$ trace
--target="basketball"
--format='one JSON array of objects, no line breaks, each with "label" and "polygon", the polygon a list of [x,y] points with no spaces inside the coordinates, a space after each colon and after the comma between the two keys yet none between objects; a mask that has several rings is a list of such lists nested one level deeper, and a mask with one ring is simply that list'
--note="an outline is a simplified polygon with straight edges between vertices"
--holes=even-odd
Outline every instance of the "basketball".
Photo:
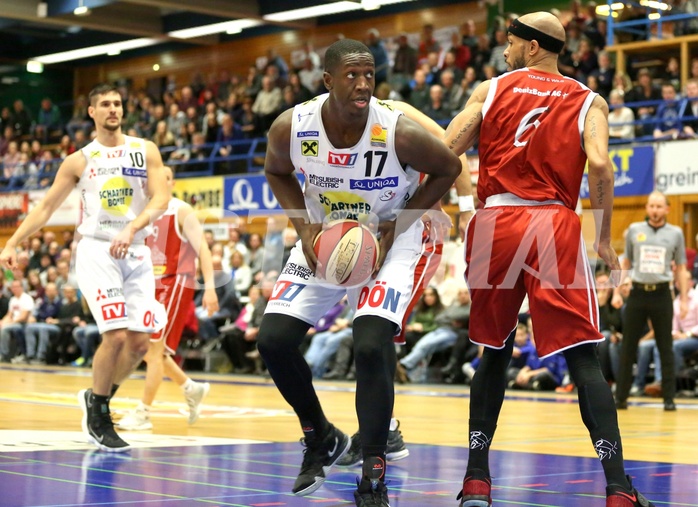
[{"label": "basketball", "polygon": [[378,260],[379,252],[379,245],[376,237],[367,227],[354,220],[337,220],[329,223],[315,238],[313,247],[318,260],[317,275],[332,284],[349,287],[362,285],[369,280]]}]

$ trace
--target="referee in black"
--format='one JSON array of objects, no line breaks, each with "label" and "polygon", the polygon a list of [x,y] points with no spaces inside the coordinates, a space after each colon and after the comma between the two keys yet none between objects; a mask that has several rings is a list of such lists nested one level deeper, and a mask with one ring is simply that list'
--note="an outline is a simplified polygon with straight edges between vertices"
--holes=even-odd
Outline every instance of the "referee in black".
[{"label": "referee in black", "polygon": [[[665,411],[676,411],[674,397],[676,389],[676,378],[672,348],[672,320],[673,316],[672,287],[672,261],[676,268],[676,279],[679,285],[681,317],[685,316],[688,310],[688,283],[685,275],[686,263],[685,241],[682,228],[666,223],[669,205],[666,196],[657,190],[648,195],[646,207],[647,220],[632,224],[627,231],[625,255],[622,264],[623,270],[631,270],[632,288],[627,300],[623,321],[623,338],[621,348],[620,369],[616,392],[616,405],[618,409],[627,409],[627,400],[632,381],[632,369],[637,356],[638,343],[649,318],[655,335],[656,345],[660,354],[662,371],[662,391]],[[617,288],[614,294],[614,304],[620,304],[620,295]]]}]

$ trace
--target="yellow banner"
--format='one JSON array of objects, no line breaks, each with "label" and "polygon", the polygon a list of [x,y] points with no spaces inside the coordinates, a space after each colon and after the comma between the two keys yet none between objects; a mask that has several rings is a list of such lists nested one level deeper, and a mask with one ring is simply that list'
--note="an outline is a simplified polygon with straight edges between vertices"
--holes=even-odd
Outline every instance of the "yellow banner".
[{"label": "yellow banner", "polygon": [[188,203],[196,210],[207,210],[211,214],[220,218],[223,214],[223,178],[219,176],[211,177],[199,177],[183,179],[176,179],[172,195]]}]

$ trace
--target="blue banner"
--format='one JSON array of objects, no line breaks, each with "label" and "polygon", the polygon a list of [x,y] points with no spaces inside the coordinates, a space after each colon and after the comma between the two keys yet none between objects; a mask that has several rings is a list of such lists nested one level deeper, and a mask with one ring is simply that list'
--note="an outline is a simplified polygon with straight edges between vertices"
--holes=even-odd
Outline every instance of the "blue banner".
[{"label": "blue banner", "polygon": [[[253,214],[266,211],[273,212],[280,212],[281,208],[263,174],[254,174],[256,175],[228,177],[224,178],[223,192],[224,196],[223,205],[225,213],[234,213],[240,216],[246,216],[251,213]],[[299,179],[302,185],[304,179],[302,175],[299,175]]]},{"label": "blue banner", "polygon": [[[639,146],[635,147],[627,146],[608,151],[614,166],[615,187],[614,196],[617,197],[646,195],[654,191],[654,146]],[[587,171],[586,170],[581,184],[580,198],[589,198],[589,188]]]}]

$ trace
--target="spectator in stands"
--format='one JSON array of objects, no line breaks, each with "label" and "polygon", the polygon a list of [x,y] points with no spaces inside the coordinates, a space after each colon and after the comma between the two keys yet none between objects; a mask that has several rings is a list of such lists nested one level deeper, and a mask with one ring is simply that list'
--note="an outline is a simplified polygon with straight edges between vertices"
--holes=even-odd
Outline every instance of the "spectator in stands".
[{"label": "spectator in stands", "polygon": [[58,319],[62,304],[60,295],[57,287],[55,283],[50,283],[46,286],[44,295],[38,300],[32,315],[28,319],[25,329],[26,351],[26,361],[32,364],[46,364],[46,357],[51,337],[56,337],[60,334],[61,329],[58,325]]},{"label": "spectator in stands", "polygon": [[423,336],[417,343],[409,354],[398,362],[396,377],[403,381],[408,380],[415,380],[414,374],[421,361],[435,352],[446,349],[455,343],[460,332],[467,332],[470,315],[470,297],[467,287],[462,287],[458,292],[457,301],[439,314],[436,319],[438,327],[433,331]]},{"label": "spectator in stands", "polygon": [[683,117],[684,133],[688,136],[694,137],[698,136],[698,78],[691,78],[686,82],[685,89],[685,94],[684,101],[685,101]]},{"label": "spectator in stands", "polygon": [[244,243],[241,238],[240,230],[238,229],[237,224],[231,223],[228,227],[228,242],[223,247],[223,265],[231,265],[230,259],[234,251],[238,251],[243,255],[245,262],[248,262],[249,254],[248,248]]},{"label": "spectator in stands", "polygon": [[315,67],[312,60],[308,58],[306,58],[303,63],[303,67],[298,72],[299,79],[303,86],[312,92],[313,96],[319,91],[322,85],[323,70],[319,67]]},{"label": "spectator in stands", "polygon": [[[453,32],[451,36],[451,47],[446,54],[452,53],[454,65],[461,71],[461,77],[467,67],[470,65],[472,56],[470,47],[464,44],[461,34],[458,32]],[[445,55],[445,60],[449,56]]]},{"label": "spectator in stands", "polygon": [[390,68],[390,64],[387,52],[381,39],[379,31],[375,28],[370,28],[366,33],[365,39],[364,41],[373,56],[375,64],[375,84],[378,85],[383,82],[387,81]]},{"label": "spectator in stands", "polygon": [[670,82],[664,82],[661,88],[661,92],[663,101],[657,109],[655,127],[653,133],[654,138],[661,139],[678,138],[683,132],[683,126],[681,118],[683,115],[683,108],[684,102],[678,99],[676,90]]},{"label": "spectator in stands", "polygon": [[449,68],[441,73],[441,82],[443,101],[443,106],[448,112],[450,118],[454,116],[454,111],[458,112],[458,100],[461,93],[460,86],[457,85],[454,74]]},{"label": "spectator in stands", "polygon": [[418,64],[420,64],[426,60],[428,54],[434,52],[439,53],[441,48],[439,44],[433,36],[434,28],[433,24],[424,24],[422,30],[420,37],[420,43],[418,49]]},{"label": "spectator in stands", "polygon": [[490,58],[488,63],[494,67],[497,75],[500,75],[504,73],[508,70],[508,65],[505,60],[504,53],[508,46],[507,33],[504,29],[498,29],[494,32],[496,45],[492,48]]},{"label": "spectator in stands", "polygon": [[661,77],[663,81],[668,82],[672,84],[676,90],[680,90],[681,76],[680,67],[678,58],[674,57],[670,57],[667,61],[666,66]]},{"label": "spectator in stands", "polygon": [[698,0],[678,0],[674,2],[674,11],[671,13],[680,14],[691,14],[695,17],[674,21],[674,34],[677,36],[688,35],[698,33]]},{"label": "spectator in stands", "polygon": [[437,122],[444,122],[450,120],[452,117],[452,111],[444,100],[444,94],[442,86],[435,84],[430,87],[430,102],[426,107],[422,109],[422,112]]},{"label": "spectator in stands", "polygon": [[0,139],[0,157],[4,157],[7,152],[10,142],[14,140],[14,128],[10,125],[6,125],[3,130],[3,135]]},{"label": "spectator in stands", "polygon": [[245,172],[247,163],[243,160],[224,160],[230,157],[241,151],[242,147],[236,146],[235,143],[243,139],[243,133],[240,127],[234,122],[232,116],[224,113],[216,141],[216,146],[217,156],[225,159],[217,164],[218,171],[222,174],[227,174]]},{"label": "spectator in stands", "polygon": [[[79,130],[75,132],[74,144],[76,151],[80,150],[86,146],[90,142],[87,138],[86,134],[84,130]],[[94,135],[95,130],[91,131],[91,135]]]},{"label": "spectator in stands", "polygon": [[288,84],[291,88],[293,95],[294,105],[300,103],[304,102],[313,98],[314,94],[311,90],[307,88],[301,83],[299,75],[295,72],[291,72],[289,75]]},{"label": "spectator in stands", "polygon": [[245,258],[240,251],[234,250],[230,257],[230,271],[238,300],[243,296],[247,296],[249,290],[252,283],[252,271],[245,261]]},{"label": "spectator in stands", "polygon": [[248,263],[252,272],[254,281],[257,282],[262,279],[257,275],[262,272],[265,252],[262,236],[256,232],[249,235],[246,244],[248,251],[247,253]]},{"label": "spectator in stands", "polygon": [[204,118],[204,125],[202,131],[205,137],[206,144],[212,144],[216,142],[220,128],[220,124],[216,112],[207,112]]},{"label": "spectator in stands", "polygon": [[328,365],[332,357],[336,354],[342,340],[353,332],[352,325],[354,310],[347,305],[346,296],[327,312],[309,332],[312,336],[310,345],[305,353],[304,357],[310,368],[314,378],[323,378],[327,372]]},{"label": "spectator in stands", "polygon": [[429,86],[426,81],[426,74],[424,70],[420,68],[415,71],[413,79],[410,84],[410,91],[407,100],[408,103],[417,109],[422,110],[429,105]]},{"label": "spectator in stands", "polygon": [[599,93],[608,100],[610,96],[610,93],[614,86],[613,81],[616,71],[614,67],[612,66],[609,54],[605,51],[600,51],[598,54],[598,67],[591,72],[590,76],[596,76],[598,83]]},{"label": "spectator in stands", "polygon": [[573,64],[576,70],[576,78],[583,82],[599,67],[597,56],[591,43],[586,37],[585,37],[580,40],[578,51],[572,53]]},{"label": "spectator in stands", "polygon": [[[34,300],[41,299],[44,295],[44,284],[41,280],[39,270],[34,269],[30,269],[26,277],[23,281],[23,286],[26,293]],[[44,253],[39,253],[40,257],[47,255]]]},{"label": "spectator in stands", "polygon": [[10,115],[10,108],[5,106],[0,109],[0,130],[4,131],[6,127],[11,126]]},{"label": "spectator in stands", "polygon": [[87,304],[84,298],[78,299],[76,290],[72,287],[66,286],[64,289],[64,303],[62,308],[63,312],[61,318],[61,323],[66,319],[70,319],[70,325],[74,325],[71,332],[74,340],[80,350],[80,356],[70,364],[74,366],[80,366],[91,367],[94,354],[101,340],[101,336]]},{"label": "spectator in stands", "polygon": [[424,291],[412,313],[407,324],[404,328],[404,336],[407,353],[411,350],[414,346],[424,335],[433,331],[437,328],[436,318],[444,309],[437,291],[434,287],[428,286]]},{"label": "spectator in stands", "polygon": [[240,311],[240,306],[238,298],[236,297],[233,279],[229,271],[223,267],[221,255],[215,254],[212,257],[214,273],[214,282],[219,303],[219,310],[212,316],[208,316],[208,310],[202,306],[203,290],[196,293],[194,301],[196,305],[196,315],[199,321],[199,336],[202,341],[207,341],[219,336],[218,327],[224,324],[227,319],[235,319]]},{"label": "spectator in stands", "polygon": [[64,158],[77,150],[74,144],[69,135],[64,135],[61,139],[60,143],[57,149],[57,156],[60,158]]},{"label": "spectator in stands", "polygon": [[86,131],[91,129],[92,123],[88,113],[88,106],[86,97],[83,95],[79,95],[74,101],[72,115],[66,126],[66,130],[70,138],[74,139],[76,131],[81,130]]},{"label": "spectator in stands", "polygon": [[[626,103],[637,102],[645,102],[658,101],[662,99],[662,92],[660,88],[653,84],[649,70],[646,68],[640,68],[637,79],[638,83],[625,97]],[[633,107],[636,119],[645,121],[645,123],[641,124],[637,130],[643,135],[652,135],[654,126],[650,120],[656,115],[657,106],[652,104],[646,104]]]},{"label": "spectator in stands", "polygon": [[[518,322],[514,339],[514,344],[510,361],[507,370],[508,387],[515,387],[518,375],[528,362],[531,355],[535,353],[535,345],[532,340],[529,332],[529,328],[526,323]],[[479,356],[477,361],[470,362],[472,370],[464,365],[463,368],[470,380],[472,380],[472,374],[479,363]]]},{"label": "spectator in stands", "polygon": [[275,67],[277,71],[276,74],[278,80],[275,84],[275,86],[280,87],[285,86],[288,80],[289,71],[289,67],[285,60],[277,53],[275,48],[272,47],[267,50],[267,65],[265,71],[270,67]]},{"label": "spectator in stands", "polygon": [[245,95],[252,98],[254,100],[261,89],[262,83],[262,76],[258,69],[252,64],[248,69],[248,71],[245,82]]},{"label": "spectator in stands", "polygon": [[238,120],[239,124],[245,138],[250,139],[261,136],[261,130],[259,118],[252,110],[253,100],[249,97],[245,97],[242,104],[242,110]]},{"label": "spectator in stands", "polygon": [[456,54],[453,50],[449,50],[444,54],[444,58],[441,69],[441,77],[445,71],[449,70],[453,74],[454,82],[459,83],[464,75],[464,70],[466,69],[461,69],[459,65],[456,64]]},{"label": "spectator in stands", "polygon": [[198,102],[197,98],[194,94],[193,90],[191,86],[185,85],[180,91],[180,99],[178,102],[178,107],[180,111],[184,112],[190,107],[198,108]]},{"label": "spectator in stands", "polygon": [[596,274],[597,297],[599,308],[599,329],[606,340],[598,345],[597,351],[604,377],[607,381],[615,381],[618,375],[620,364],[620,351],[622,336],[622,320],[621,309],[616,307],[611,304],[613,292],[613,288],[608,284],[609,280],[609,275],[604,270]]},{"label": "spectator in stands", "polygon": [[182,126],[186,125],[187,119],[186,115],[176,102],[175,102],[170,105],[169,109],[169,113],[166,119],[167,125],[167,130],[172,133],[175,138],[180,135],[181,129]]},{"label": "spectator in stands", "polygon": [[[34,309],[34,300],[24,290],[21,280],[16,279],[11,282],[12,297],[10,299],[7,313],[0,322],[0,362],[9,362],[12,358],[13,348],[11,342],[13,338],[19,342],[19,336],[23,336],[24,327]],[[18,342],[14,352],[20,351],[22,361],[23,359],[23,352]]]},{"label": "spectator in stands", "polygon": [[462,110],[474,90],[481,82],[478,78],[474,67],[471,66],[466,68],[464,76],[460,83],[460,86],[456,95],[456,105],[455,110],[459,111]]},{"label": "spectator in stands", "polygon": [[16,99],[13,104],[13,109],[10,114],[10,120],[11,124],[14,128],[16,138],[17,137],[22,137],[31,134],[33,123],[30,113],[25,107],[23,101],[20,99]]},{"label": "spectator in stands", "polygon": [[635,119],[633,111],[624,105],[623,96],[622,92],[615,89],[610,92],[610,103],[612,108],[609,113],[608,117],[609,131],[609,139],[633,139],[635,136],[635,126],[633,123]]},{"label": "spectator in stands", "polygon": [[59,108],[53,104],[50,98],[46,97],[41,100],[41,106],[37,114],[37,119],[34,132],[34,135],[45,143],[49,142],[50,136],[56,137],[57,133],[59,138],[63,130],[63,124]]},{"label": "spectator in stands", "polygon": [[476,49],[472,53],[471,64],[475,69],[479,80],[484,78],[483,69],[484,66],[489,63],[491,57],[490,40],[489,35],[485,33],[478,37]]},{"label": "spectator in stands", "polygon": [[20,160],[15,172],[15,175],[8,184],[8,188],[20,188],[31,189],[37,186],[38,182],[37,178],[39,171],[38,166],[30,159],[30,155],[24,152],[20,154]]},{"label": "spectator in stands", "polygon": [[3,178],[8,181],[15,175],[20,164],[20,154],[17,141],[12,141],[8,144],[8,148],[2,160],[3,164]]},{"label": "spectator in stands", "polygon": [[404,95],[404,89],[408,84],[417,69],[417,63],[418,59],[417,50],[409,44],[407,34],[403,32],[395,40],[397,47],[394,58],[394,62],[392,70],[391,81],[392,88]]},{"label": "spectator in stands", "polygon": [[259,92],[252,107],[252,111],[257,115],[260,121],[260,125],[263,132],[267,131],[278,114],[283,100],[281,89],[277,87],[269,76],[265,76],[262,80],[262,88]]},{"label": "spectator in stands", "polygon": [[582,38],[581,31],[578,23],[574,21],[570,21],[566,28],[566,46],[570,53],[574,53],[578,52],[579,48]]},{"label": "spectator in stands", "polygon": [[475,22],[470,18],[460,25],[460,32],[462,44],[466,46],[471,50],[471,54],[475,51],[478,45],[478,36]]},{"label": "spectator in stands", "polygon": [[165,120],[161,120],[157,123],[155,132],[151,139],[156,146],[162,150],[162,148],[170,147],[175,146],[175,138],[173,133],[168,129],[167,123]]}]

